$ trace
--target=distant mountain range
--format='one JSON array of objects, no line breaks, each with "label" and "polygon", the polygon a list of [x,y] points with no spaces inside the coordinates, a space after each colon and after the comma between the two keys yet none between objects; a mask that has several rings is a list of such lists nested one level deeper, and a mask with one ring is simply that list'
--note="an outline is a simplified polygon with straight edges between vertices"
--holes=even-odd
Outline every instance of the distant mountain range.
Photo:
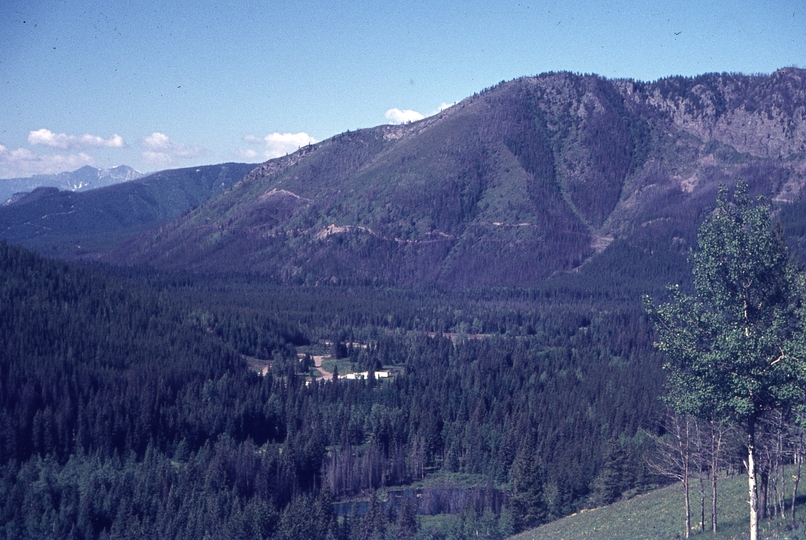
[{"label": "distant mountain range", "polygon": [[54,187],[62,190],[75,191],[80,191],[102,187],[122,182],[134,180],[145,175],[128,166],[123,165],[107,169],[98,169],[87,165],[75,171],[48,175],[37,175],[25,178],[0,179],[0,203],[12,201],[39,187]]},{"label": "distant mountain range", "polygon": [[674,280],[682,274],[700,222],[713,205],[718,186],[743,178],[749,182],[751,191],[781,202],[797,201],[806,180],[806,71],[789,67],[767,76],[708,74],[692,78],[672,77],[649,83],[566,73],[551,73],[502,83],[419,122],[348,132],[261,165],[230,189],[177,220],[130,242],[104,258],[120,264],[150,263],[160,267],[199,271],[260,273],[285,283],[427,284],[452,287],[529,285],[553,276],[574,273],[630,282],[640,279]]},{"label": "distant mountain range", "polygon": [[226,164],[161,171],[138,179],[86,191],[65,191],[52,187],[40,187],[0,207],[0,238],[49,255],[67,258],[95,258],[131,237],[174,219],[196,207],[211,197],[224,191],[254,168],[255,164],[228,163]]}]

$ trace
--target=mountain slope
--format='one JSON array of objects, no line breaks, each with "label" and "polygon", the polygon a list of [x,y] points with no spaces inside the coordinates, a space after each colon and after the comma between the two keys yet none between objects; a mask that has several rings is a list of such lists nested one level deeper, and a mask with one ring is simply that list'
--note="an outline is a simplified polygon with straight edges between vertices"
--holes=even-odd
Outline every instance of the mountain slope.
[{"label": "mountain slope", "polygon": [[415,284],[436,283],[451,286],[523,285],[592,265],[613,240],[631,249],[649,250],[681,261],[705,212],[712,206],[718,185],[743,176],[754,191],[779,200],[796,200],[806,178],[806,72],[787,68],[769,76],[705,75],[695,78],[675,77],[647,83],[557,72],[500,84],[423,121],[400,126],[386,126],[346,133],[262,165],[231,189],[176,222],[117,251],[107,259],[125,263],[151,262],[159,267],[211,271],[258,272],[282,281]]},{"label": "mountain slope", "polygon": [[70,258],[79,257],[95,257],[98,251],[108,250],[113,246],[146,230],[174,219],[227,188],[247,174],[255,165],[230,163],[219,165],[162,171],[137,180],[82,192],[60,191],[55,188],[39,188],[12,203],[0,207],[0,238],[47,254]]}]

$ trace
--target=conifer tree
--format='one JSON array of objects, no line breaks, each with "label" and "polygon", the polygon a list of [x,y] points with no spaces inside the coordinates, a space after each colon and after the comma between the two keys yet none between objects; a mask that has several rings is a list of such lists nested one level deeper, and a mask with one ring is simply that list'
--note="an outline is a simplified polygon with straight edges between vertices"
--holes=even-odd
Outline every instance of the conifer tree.
[{"label": "conifer tree", "polygon": [[512,495],[510,503],[516,518],[516,529],[521,530],[539,525],[547,520],[547,509],[543,490],[544,478],[544,472],[535,450],[535,445],[531,437],[526,437],[521,444],[510,473],[512,481]]}]

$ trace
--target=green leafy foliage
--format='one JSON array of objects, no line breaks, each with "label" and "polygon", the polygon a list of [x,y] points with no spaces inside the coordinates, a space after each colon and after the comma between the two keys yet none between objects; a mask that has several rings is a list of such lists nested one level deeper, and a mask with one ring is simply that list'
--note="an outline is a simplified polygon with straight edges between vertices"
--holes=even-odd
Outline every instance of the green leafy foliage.
[{"label": "green leafy foliage", "polygon": [[788,408],[801,396],[803,347],[802,284],[789,258],[782,229],[771,226],[768,206],[752,203],[747,194],[745,184],[739,184],[733,204],[729,201],[727,190],[721,192],[716,210],[701,228],[699,239],[700,250],[694,255],[694,280],[697,296],[692,298],[675,291],[675,301],[657,309],[649,308],[656,319],[660,348],[672,356],[674,363],[667,364],[670,375],[670,401],[679,412],[698,414],[732,414],[744,419],[755,418],[767,409]]},{"label": "green leafy foliage", "polygon": [[756,430],[763,417],[774,411],[785,417],[802,402],[806,385],[806,318],[803,305],[804,279],[789,258],[782,229],[771,224],[768,207],[759,199],[755,205],[747,193],[747,183],[738,182],[733,200],[729,200],[727,188],[721,189],[716,209],[701,227],[698,240],[700,249],[693,255],[696,296],[686,296],[675,289],[673,302],[656,308],[647,300],[647,307],[655,322],[659,337],[658,345],[672,360],[663,366],[668,372],[669,404],[676,412],[711,419],[732,419],[739,422],[746,436],[747,466],[750,507],[750,539],[757,538],[759,513],[756,485]]}]

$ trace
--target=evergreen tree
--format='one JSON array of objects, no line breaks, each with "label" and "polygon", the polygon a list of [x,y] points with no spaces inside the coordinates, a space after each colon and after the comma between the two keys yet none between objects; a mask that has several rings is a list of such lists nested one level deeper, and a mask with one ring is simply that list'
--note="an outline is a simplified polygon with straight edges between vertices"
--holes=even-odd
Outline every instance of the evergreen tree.
[{"label": "evergreen tree", "polygon": [[535,450],[535,445],[530,436],[521,443],[511,470],[512,488],[512,496],[510,502],[516,521],[516,529],[521,530],[539,525],[547,520],[547,507],[543,491],[544,483],[544,472]]},{"label": "evergreen tree", "polygon": [[630,485],[628,477],[628,454],[618,440],[610,439],[605,445],[602,468],[594,483],[594,491],[591,498],[594,506],[604,506],[614,503],[620,498],[626,487]]},{"label": "evergreen tree", "polygon": [[417,516],[418,503],[416,499],[404,496],[400,504],[396,521],[397,538],[402,539],[406,539],[413,538],[416,534],[419,528],[419,524]]}]

